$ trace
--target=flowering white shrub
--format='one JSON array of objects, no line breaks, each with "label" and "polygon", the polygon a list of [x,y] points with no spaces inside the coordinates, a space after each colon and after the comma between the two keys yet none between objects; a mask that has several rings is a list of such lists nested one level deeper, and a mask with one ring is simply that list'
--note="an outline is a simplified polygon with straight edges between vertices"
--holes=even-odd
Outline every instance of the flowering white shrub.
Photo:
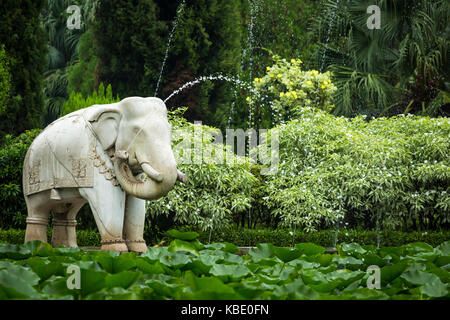
[{"label": "flowering white shrub", "polygon": [[[172,115],[170,121],[173,127],[173,147],[175,155],[183,157],[183,153],[188,153],[191,161],[190,165],[177,160],[178,166],[187,175],[189,180],[187,184],[177,183],[174,189],[161,199],[148,202],[147,211],[150,219],[155,219],[161,216],[172,217],[175,223],[179,225],[197,225],[203,230],[207,230],[212,226],[216,231],[232,225],[233,216],[249,209],[253,201],[254,189],[258,181],[250,171],[251,163],[248,158],[238,156],[230,152],[226,152],[227,163],[217,163],[210,157],[217,152],[226,151],[225,145],[214,143],[213,133],[219,129],[202,125],[189,123],[182,117]],[[202,159],[195,160],[198,155]],[[186,144],[180,147],[179,143]]]},{"label": "flowering white shrub", "polygon": [[276,128],[280,131],[280,160],[279,169],[276,175],[266,177],[265,195],[264,199],[272,215],[280,217],[283,225],[290,227],[294,226],[309,231],[327,227],[339,221],[355,228],[373,228],[379,226],[406,230],[443,229],[450,227],[450,166],[449,162],[450,146],[450,118],[430,118],[411,116],[400,116],[392,118],[380,118],[367,121],[362,115],[352,119],[334,116],[323,111],[308,107],[299,110],[298,118]]}]

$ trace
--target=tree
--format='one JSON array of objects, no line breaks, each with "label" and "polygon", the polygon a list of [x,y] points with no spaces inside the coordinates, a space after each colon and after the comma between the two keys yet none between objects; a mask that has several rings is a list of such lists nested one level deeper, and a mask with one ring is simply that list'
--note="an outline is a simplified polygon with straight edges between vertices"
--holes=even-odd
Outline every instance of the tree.
[{"label": "tree", "polygon": [[256,72],[263,72],[266,65],[271,62],[271,54],[267,54],[267,49],[280,56],[287,59],[296,58],[300,58],[307,64],[316,46],[313,32],[310,27],[311,23],[315,16],[319,11],[319,6],[317,1],[280,0],[254,0],[250,1],[245,1],[246,5],[246,20],[250,34],[249,33],[246,46],[248,47],[245,63],[249,64],[250,55],[253,60],[253,74]]},{"label": "tree", "polygon": [[11,76],[11,91],[6,107],[0,115],[0,138],[8,133],[17,134],[32,128],[40,127],[43,103],[42,90],[42,74],[45,68],[46,40],[45,33],[40,24],[39,13],[45,4],[45,0],[3,0],[0,10],[0,42],[4,47],[8,57]]},{"label": "tree", "polygon": [[[319,11],[319,1],[277,0],[242,0],[242,22],[245,31],[242,37],[242,55],[238,74],[240,79],[248,83],[252,83],[255,76],[266,72],[266,67],[273,64],[272,56],[277,55],[287,59],[300,58],[308,69],[310,59],[316,46],[316,38],[310,27],[312,21]],[[250,125],[254,127],[267,126],[267,122],[257,122],[265,117],[268,112],[267,108],[259,104],[249,105],[245,98],[252,93],[244,89],[236,88],[233,110],[229,113],[229,125],[233,127],[244,128]]]},{"label": "tree", "polygon": [[[146,0],[137,2],[124,1],[100,2],[97,12],[94,27],[94,40],[98,48],[99,64],[98,81],[107,84],[111,84],[116,93],[123,97],[135,95],[149,96],[154,94],[161,70],[166,51],[166,45],[170,36],[179,5],[165,1]],[[202,0],[186,1],[183,11],[179,16],[178,27],[175,32],[163,73],[158,96],[164,98],[188,81],[200,76],[220,73],[233,76],[237,74],[240,61],[240,40],[241,32],[240,1],[236,0],[229,1],[221,0],[210,1]],[[217,126],[224,125],[228,109],[231,104],[232,86],[227,83],[206,83],[189,90],[169,101],[169,108],[188,105],[187,117],[191,120],[201,119]]]},{"label": "tree", "polygon": [[158,78],[158,73],[164,52],[165,46],[162,35],[167,31],[166,25],[158,19],[159,9],[153,0],[131,1],[119,0],[117,1],[100,1],[96,12],[96,16],[93,26],[94,37],[98,47],[99,67],[98,80],[106,85],[111,84],[115,94],[122,97],[133,96],[149,96],[153,95]]},{"label": "tree", "polygon": [[[41,18],[45,29],[48,35],[48,44],[47,67],[45,73],[44,87],[45,103],[44,124],[48,124],[57,118],[60,114],[62,106],[69,96],[68,87],[68,75],[71,68],[78,60],[79,44],[81,36],[85,33],[87,24],[92,20],[96,5],[96,1],[90,0],[86,1],[76,0],[49,0],[41,14]],[[72,5],[77,5],[80,9],[80,28],[67,28],[67,22],[72,14],[66,10]],[[83,50],[87,50],[84,46]]]},{"label": "tree", "polygon": [[85,97],[92,93],[99,86],[98,82],[97,69],[99,59],[97,55],[98,50],[94,40],[92,29],[88,29],[79,39],[78,62],[72,66],[68,72],[68,90],[69,94],[76,92],[80,93]]},{"label": "tree", "polygon": [[119,97],[113,97],[111,85],[109,85],[105,88],[102,82],[99,86],[98,90],[94,90],[92,94],[85,96],[79,92],[72,92],[70,95],[68,100],[63,104],[61,112],[61,116],[63,116],[81,109],[100,104],[106,104],[115,103],[120,101]]},{"label": "tree", "polygon": [[[238,74],[241,59],[241,41],[242,33],[240,0],[218,0],[214,1],[198,0],[187,1],[187,3],[175,36],[173,48],[170,55],[168,72],[169,77],[163,90],[163,97],[167,96],[181,85],[188,80],[192,80],[200,76],[221,74],[234,77]],[[203,84],[196,88],[187,90],[169,102],[169,106],[175,106],[186,105],[185,100],[189,101],[186,117],[191,120],[202,120],[206,123],[223,129],[226,124],[233,98],[234,84],[216,81]]]},{"label": "tree", "polygon": [[11,75],[9,69],[9,63],[3,45],[0,49],[0,115],[4,113],[6,109],[6,105],[8,101],[10,95],[11,85]]},{"label": "tree", "polygon": [[421,111],[426,113],[429,106],[448,89],[448,51],[449,47],[448,28],[448,15],[450,7],[447,1],[440,0],[434,1],[427,0],[416,3],[405,0],[393,1],[381,0],[376,2],[381,10],[381,29],[369,29],[366,24],[369,16],[366,12],[372,2],[364,0],[352,0],[339,2],[328,0],[325,4],[323,13],[317,21],[316,29],[323,46],[317,53],[319,68],[327,68],[334,73],[335,83],[339,89],[336,98],[336,113],[346,115],[352,115],[359,113],[378,115],[389,110],[390,114]]}]

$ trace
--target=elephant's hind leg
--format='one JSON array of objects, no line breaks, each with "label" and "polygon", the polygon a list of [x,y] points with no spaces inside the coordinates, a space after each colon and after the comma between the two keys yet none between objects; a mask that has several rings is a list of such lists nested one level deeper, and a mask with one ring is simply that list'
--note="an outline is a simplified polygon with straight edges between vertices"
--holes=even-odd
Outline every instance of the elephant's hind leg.
[{"label": "elephant's hind leg", "polygon": [[52,223],[53,227],[52,240],[52,246],[77,247],[76,228],[76,216],[78,212],[85,203],[84,199],[81,199],[76,202],[67,204],[63,204],[56,206],[53,210],[53,219]]},{"label": "elephant's hind leg", "polygon": [[[35,240],[39,240],[43,242],[47,242],[47,230],[49,210],[47,207],[39,205],[39,199],[40,195],[36,195],[32,201],[26,197],[26,202],[28,214],[26,221],[27,224],[25,238],[25,242]],[[35,201],[36,198],[38,201]]]},{"label": "elephant's hind leg", "polygon": [[47,242],[47,232],[48,216],[48,212],[44,212],[33,210],[28,216],[26,220],[27,225],[26,230],[25,239],[25,243],[29,241],[35,240],[39,240],[43,242]]}]

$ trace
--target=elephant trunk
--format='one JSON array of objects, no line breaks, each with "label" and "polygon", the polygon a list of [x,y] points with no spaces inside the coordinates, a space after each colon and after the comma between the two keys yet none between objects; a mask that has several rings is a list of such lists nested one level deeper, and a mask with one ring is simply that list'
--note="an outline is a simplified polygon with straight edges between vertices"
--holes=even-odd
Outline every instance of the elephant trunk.
[{"label": "elephant trunk", "polygon": [[129,194],[133,195],[138,198],[146,200],[154,200],[164,196],[172,189],[179,175],[175,167],[173,168],[167,168],[163,171],[159,172],[152,167],[148,162],[142,162],[141,165],[142,169],[150,178],[139,180],[135,177],[128,163],[129,154],[125,151],[116,151],[114,163],[114,168],[116,173],[116,177],[124,191]]}]

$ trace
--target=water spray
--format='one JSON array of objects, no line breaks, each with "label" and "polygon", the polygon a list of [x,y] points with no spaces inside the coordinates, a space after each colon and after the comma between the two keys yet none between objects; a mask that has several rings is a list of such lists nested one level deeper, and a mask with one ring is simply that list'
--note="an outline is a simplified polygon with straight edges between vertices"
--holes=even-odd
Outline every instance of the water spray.
[{"label": "water spray", "polygon": [[183,0],[179,6],[177,10],[176,16],[173,25],[172,29],[169,35],[169,38],[167,43],[166,50],[164,58],[160,72],[157,84],[154,95],[156,97],[158,93],[160,84],[165,66],[168,56],[169,51],[178,23],[181,16],[184,11],[185,4],[185,0]]}]

